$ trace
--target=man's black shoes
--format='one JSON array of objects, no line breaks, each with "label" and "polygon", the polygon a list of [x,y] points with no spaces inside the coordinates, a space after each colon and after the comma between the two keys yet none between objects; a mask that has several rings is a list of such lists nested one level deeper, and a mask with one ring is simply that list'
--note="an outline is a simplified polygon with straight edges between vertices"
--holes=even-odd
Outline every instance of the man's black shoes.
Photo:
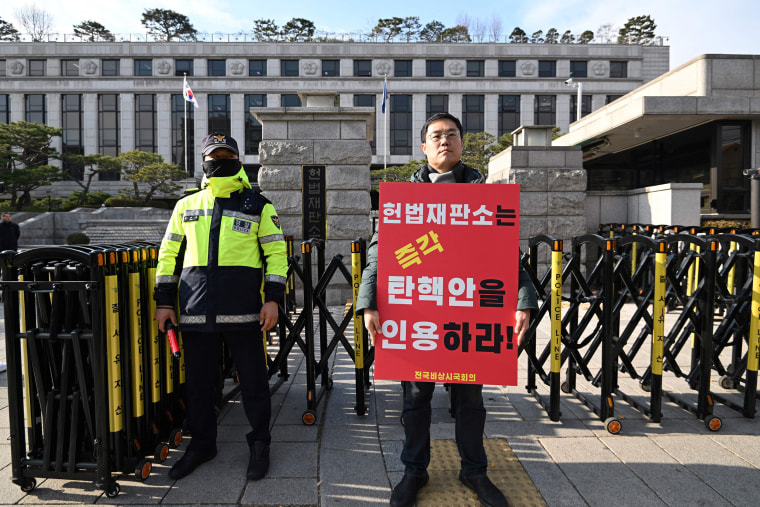
[{"label": "man's black shoes", "polygon": [[269,455],[270,449],[269,445],[263,442],[255,442],[250,448],[250,457],[247,472],[247,479],[252,480],[259,480],[266,476],[269,465]]},{"label": "man's black shoes", "polygon": [[429,477],[427,473],[423,476],[416,476],[405,473],[402,479],[392,491],[390,502],[390,507],[403,507],[412,506],[415,502],[417,493],[423,486],[427,484]]},{"label": "man's black shoes", "polygon": [[194,451],[186,451],[183,457],[175,463],[169,472],[168,475],[170,479],[175,480],[183,478],[193,472],[193,470],[203,463],[210,460],[216,456],[216,451],[209,453]]},{"label": "man's black shoes", "polygon": [[460,474],[459,478],[462,483],[476,493],[482,505],[489,507],[508,507],[508,503],[504,495],[490,480],[486,475],[471,477],[465,477]]}]

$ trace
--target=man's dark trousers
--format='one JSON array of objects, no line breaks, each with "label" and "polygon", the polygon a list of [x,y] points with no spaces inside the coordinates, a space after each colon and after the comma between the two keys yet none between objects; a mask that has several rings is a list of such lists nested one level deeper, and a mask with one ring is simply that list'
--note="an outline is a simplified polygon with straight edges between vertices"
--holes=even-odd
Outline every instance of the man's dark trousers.
[{"label": "man's dark trousers", "polygon": [[[464,384],[450,384],[455,405],[455,437],[462,462],[461,467],[462,475],[466,477],[481,476],[487,474],[487,458],[483,444],[483,435],[486,417],[486,411],[483,404],[482,385]],[[406,468],[405,472],[417,476],[424,475],[430,461],[431,400],[436,383],[405,381],[403,412],[404,427],[406,440],[401,456],[401,460]]]},{"label": "man's dark trousers", "polygon": [[185,363],[187,398],[187,425],[192,438],[187,450],[205,453],[216,453],[217,420],[215,406],[217,379],[219,364],[220,340],[224,339],[229,348],[239,376],[244,410],[252,429],[246,436],[250,447],[257,441],[265,442],[268,446],[271,441],[270,427],[271,405],[269,384],[261,330],[256,331],[213,333],[182,332]]}]

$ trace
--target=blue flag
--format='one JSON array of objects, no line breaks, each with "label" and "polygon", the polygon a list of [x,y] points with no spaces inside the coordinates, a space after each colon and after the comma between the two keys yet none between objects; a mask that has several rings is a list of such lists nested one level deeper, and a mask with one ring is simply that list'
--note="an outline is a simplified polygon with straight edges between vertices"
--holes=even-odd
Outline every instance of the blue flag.
[{"label": "blue flag", "polygon": [[381,112],[385,115],[386,105],[386,98],[388,97],[386,85],[386,81],[384,81],[383,86],[383,95],[381,108]]}]

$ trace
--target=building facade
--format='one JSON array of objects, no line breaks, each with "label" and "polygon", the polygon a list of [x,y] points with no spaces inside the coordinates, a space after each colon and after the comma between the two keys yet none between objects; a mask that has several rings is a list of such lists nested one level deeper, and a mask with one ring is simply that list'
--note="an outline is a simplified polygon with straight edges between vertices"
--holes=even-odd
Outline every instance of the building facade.
[{"label": "building facade", "polygon": [[[418,132],[429,115],[445,111],[460,117],[467,132],[487,131],[497,137],[522,125],[555,125],[564,133],[575,118],[579,92],[565,81],[582,82],[581,113],[585,116],[668,71],[670,47],[611,44],[414,43],[296,42],[178,42],[164,43],[128,42],[1,42],[0,47],[0,122],[29,121],[64,129],[54,146],[61,153],[117,155],[134,149],[162,154],[164,160],[185,166],[185,138],[188,146],[188,178],[200,175],[199,140],[210,131],[225,131],[240,141],[243,163],[253,172],[259,167],[258,144],[262,135],[261,126],[249,112],[252,107],[300,107],[299,92],[337,92],[340,107],[375,107],[377,114],[372,142],[373,168],[424,158]],[[92,189],[114,193],[123,183],[102,179]],[[182,93],[185,75],[200,107],[185,102]],[[73,182],[56,183],[55,195],[65,195],[78,188]],[[82,178],[82,168],[66,167],[73,176]],[[383,82],[387,78],[388,97],[384,101]]]}]

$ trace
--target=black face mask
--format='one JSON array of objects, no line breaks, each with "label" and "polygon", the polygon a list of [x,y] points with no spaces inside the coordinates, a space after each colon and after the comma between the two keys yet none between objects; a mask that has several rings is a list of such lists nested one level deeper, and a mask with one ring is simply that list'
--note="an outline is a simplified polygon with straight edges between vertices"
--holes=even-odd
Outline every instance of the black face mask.
[{"label": "black face mask", "polygon": [[211,159],[203,162],[203,171],[208,178],[217,177],[227,177],[236,175],[242,167],[239,159]]}]

